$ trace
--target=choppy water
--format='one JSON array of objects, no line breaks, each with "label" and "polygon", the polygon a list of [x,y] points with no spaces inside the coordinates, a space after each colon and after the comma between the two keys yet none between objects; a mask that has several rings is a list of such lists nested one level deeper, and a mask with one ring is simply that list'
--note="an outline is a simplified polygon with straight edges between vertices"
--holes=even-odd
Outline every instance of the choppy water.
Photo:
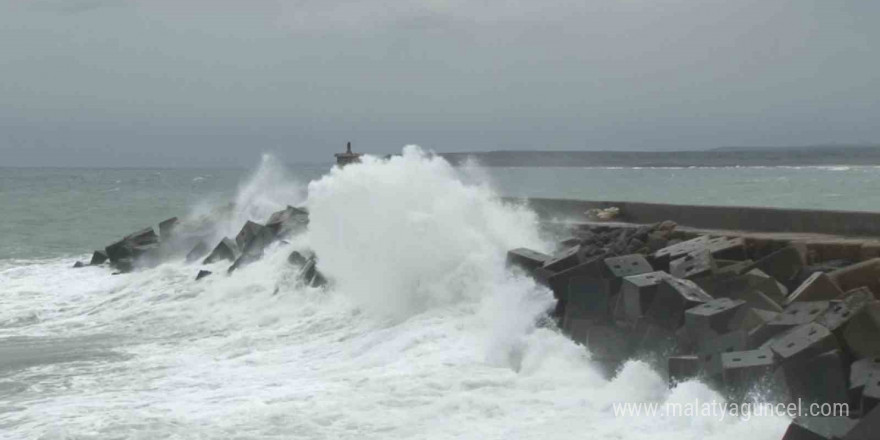
[{"label": "choppy water", "polygon": [[[780,439],[788,420],[771,417],[719,420],[712,417],[614,417],[612,403],[708,400],[722,398],[702,383],[689,382],[672,389],[646,363],[631,361],[610,381],[591,363],[589,352],[535,321],[552,303],[552,294],[504,268],[504,251],[518,245],[548,250],[531,213],[499,202],[497,194],[626,199],[664,196],[666,201],[696,201],[661,189],[703,176],[703,183],[691,192],[703,202],[792,206],[799,199],[835,208],[873,209],[879,170],[873,168],[674,170],[590,170],[458,169],[410,150],[389,162],[372,161],[326,174],[326,168],[283,168],[268,158],[252,173],[233,170],[0,170],[0,228],[4,243],[0,247],[0,438],[90,439],[423,438]],[[113,276],[104,268],[69,269],[75,259],[123,234],[173,215],[194,215],[229,201],[238,201],[234,219],[262,220],[267,213],[289,204],[305,203],[311,210],[310,229],[287,245],[277,244],[261,261],[231,274],[193,281],[198,267],[177,260],[133,274]],[[322,270],[336,282],[330,291],[297,287],[286,255],[297,246],[309,246],[319,254]],[[858,187],[862,197],[787,196],[822,178],[829,194]],[[754,189],[761,179],[776,179],[771,191]]]}]

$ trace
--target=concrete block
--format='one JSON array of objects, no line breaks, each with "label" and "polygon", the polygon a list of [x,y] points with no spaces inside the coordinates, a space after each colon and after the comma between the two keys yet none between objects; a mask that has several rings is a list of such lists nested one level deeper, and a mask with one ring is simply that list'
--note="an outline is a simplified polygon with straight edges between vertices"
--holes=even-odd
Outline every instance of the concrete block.
[{"label": "concrete block", "polygon": [[846,326],[854,317],[863,312],[865,308],[873,299],[872,293],[865,288],[861,288],[843,295],[844,299],[830,302],[830,307],[815,321],[831,330],[841,341],[843,337],[843,331]]},{"label": "concrete block", "polygon": [[197,275],[195,279],[197,281],[208,276],[212,274],[212,272],[210,271],[204,270],[200,270]]},{"label": "concrete block", "polygon": [[744,274],[744,275],[723,280],[714,285],[711,291],[714,296],[731,298],[745,301],[752,307],[775,312],[781,312],[783,309],[779,302],[769,297],[755,286],[757,281],[754,274]]},{"label": "concrete block", "polygon": [[193,262],[202,258],[209,253],[210,249],[207,244],[203,241],[199,241],[193,248],[186,256],[185,261],[189,263]]},{"label": "concrete block", "polygon": [[783,305],[788,294],[788,288],[772,277],[757,268],[749,269],[743,277],[749,285],[758,290],[778,304]]},{"label": "concrete block", "polygon": [[659,357],[664,360],[669,356],[676,354],[677,340],[675,332],[659,325],[647,318],[643,318],[638,320],[632,329],[630,339],[632,350],[635,356],[646,357]]},{"label": "concrete block", "polygon": [[569,285],[566,297],[566,316],[570,316],[600,321],[610,321],[611,315],[613,293],[610,280],[585,276],[575,276],[569,279]]},{"label": "concrete block", "polygon": [[707,248],[709,243],[709,238],[706,236],[700,236],[695,238],[668,246],[657,251],[651,256],[658,260],[664,260],[669,261],[674,260],[694,251]]},{"label": "concrete block", "polygon": [[77,268],[83,268],[88,266],[87,264],[81,261],[76,261],[72,267],[72,268],[76,269]]},{"label": "concrete block", "polygon": [[536,269],[541,267],[552,258],[550,256],[527,248],[519,248],[508,251],[506,261],[507,267],[519,267],[527,273],[532,275]]},{"label": "concrete block", "polygon": [[91,259],[89,265],[100,265],[107,261],[109,258],[105,250],[97,250],[94,251]]},{"label": "concrete block", "polygon": [[714,259],[708,249],[703,249],[694,251],[674,260],[669,263],[670,274],[676,277],[686,279],[693,279],[711,276],[717,271],[717,266]]},{"label": "concrete block", "polygon": [[745,240],[741,237],[716,237],[708,240],[707,246],[713,257],[717,259],[721,259],[741,261],[747,259],[746,247]]},{"label": "concrete block", "polygon": [[667,273],[660,271],[626,277],[622,281],[620,292],[621,298],[623,302],[627,322],[633,323],[643,316],[653,300],[656,293],[657,287],[663,279],[669,276]]},{"label": "concrete block", "polygon": [[863,286],[869,288],[876,298],[880,293],[880,258],[875,258],[863,262],[830,272],[829,275],[832,281],[834,282],[844,291],[855,289]]},{"label": "concrete block", "polygon": [[864,307],[862,312],[853,316],[843,330],[843,338],[848,349],[856,358],[880,357],[880,304],[873,302]]},{"label": "concrete block", "polygon": [[860,407],[863,412],[867,413],[874,409],[880,402],[880,378],[876,377],[871,377],[865,384],[862,390],[861,401]]},{"label": "concrete block", "polygon": [[813,322],[795,328],[777,338],[772,339],[769,347],[775,354],[781,358],[784,363],[788,363],[806,360],[825,352],[840,349],[837,341],[831,331],[817,323]]},{"label": "concrete block", "polygon": [[[863,391],[869,382],[876,382],[880,381],[880,358],[864,358],[856,361],[850,365],[849,384],[849,400],[854,410],[858,410],[862,413],[866,413],[869,411],[861,409]],[[873,389],[872,393],[877,391]]]},{"label": "concrete block", "polygon": [[741,307],[730,321],[729,326],[732,331],[737,329],[745,331],[747,335],[747,340],[746,345],[748,349],[756,349],[769,340],[783,331],[783,329],[769,326],[769,323],[778,316],[778,313],[749,307]]},{"label": "concrete block", "polygon": [[300,232],[304,230],[308,226],[309,220],[308,212],[304,209],[287,206],[284,210],[278,211],[272,214],[267,221],[265,226],[276,236],[282,236]]},{"label": "concrete block", "polygon": [[265,250],[275,239],[275,235],[269,228],[260,226],[250,234],[249,240],[241,250],[241,254],[228,269],[229,274],[237,269],[247,265],[262,258]]},{"label": "concrete block", "polygon": [[826,273],[816,272],[811,275],[787,297],[784,304],[787,305],[797,301],[810,301],[831,300],[839,298],[843,292],[831,279]]},{"label": "concrete block", "polygon": [[769,379],[772,375],[775,369],[775,361],[774,356],[771,350],[766,349],[762,350],[754,350],[729,352],[721,354],[722,377],[725,385],[728,389],[738,391],[745,391],[756,384]]},{"label": "concrete block", "polygon": [[874,241],[872,242],[865,242],[861,244],[860,249],[858,261],[864,261],[880,257],[880,242]]},{"label": "concrete block", "polygon": [[549,287],[557,298],[565,301],[568,295],[569,285],[569,280],[575,276],[602,279],[606,279],[607,271],[604,266],[602,259],[597,257],[576,265],[560,272],[550,272],[544,267],[535,270],[535,276],[538,281],[543,283]]},{"label": "concrete block", "polygon": [[815,321],[830,308],[830,302],[826,301],[811,301],[809,302],[796,302],[791,304],[773,320],[768,325],[778,327],[785,329],[792,328]]},{"label": "concrete block", "polygon": [[858,420],[851,419],[845,416],[829,417],[820,417],[810,417],[800,418],[791,422],[786,432],[783,437],[783,440],[838,440],[844,438],[858,424]]},{"label": "concrete block", "polygon": [[759,269],[763,272],[769,275],[789,288],[791,283],[795,283],[805,264],[805,256],[796,246],[788,246],[756,261],[755,268]]},{"label": "concrete block", "polygon": [[622,362],[629,358],[631,354],[629,340],[629,335],[623,330],[611,325],[600,324],[588,326],[586,333],[586,345],[592,355],[592,359],[605,360],[612,360]]},{"label": "concrete block", "polygon": [[159,237],[161,242],[166,242],[173,237],[175,228],[179,225],[179,221],[177,217],[173,217],[159,223],[158,227],[159,231]]},{"label": "concrete block", "polygon": [[741,330],[720,335],[708,334],[702,337],[697,340],[697,351],[703,362],[704,371],[710,376],[721,376],[723,371],[722,354],[747,350],[747,337],[746,332]]},{"label": "concrete block", "polygon": [[744,274],[748,269],[754,265],[754,261],[749,259],[741,261],[723,260],[716,259],[716,263],[718,267],[715,273],[715,277],[728,278],[738,276]]},{"label": "concrete block", "polygon": [[203,260],[203,264],[210,264],[221,260],[235,261],[238,252],[238,248],[235,241],[229,238],[223,238],[215,247],[209,255]]},{"label": "concrete block", "polygon": [[543,268],[551,272],[558,273],[574,267],[584,262],[584,257],[581,251],[581,246],[576,246],[566,249],[559,253],[553,255],[551,259],[545,261]]},{"label": "concrete block", "polygon": [[606,258],[604,262],[611,276],[616,278],[620,278],[652,272],[653,270],[650,264],[643,255],[634,254],[632,255],[626,255],[615,257]]},{"label": "concrete block", "polygon": [[845,440],[877,440],[880,429],[880,405],[869,412],[863,414],[861,418],[857,421],[856,425],[843,436],[837,436]]},{"label": "concrete block", "polygon": [[847,367],[842,353],[838,350],[831,350],[798,362],[788,362],[783,364],[782,369],[790,398],[795,402],[799,399],[809,403],[832,404],[848,404],[849,400],[847,381]]},{"label": "concrete block", "polygon": [[265,229],[265,226],[259,224],[251,221],[247,221],[235,238],[235,242],[238,249],[243,249],[250,242],[259,234]]},{"label": "concrete block", "polygon": [[302,266],[306,264],[308,260],[308,257],[304,256],[301,252],[297,251],[293,251],[287,258],[288,263],[298,266]]},{"label": "concrete block", "polygon": [[692,282],[671,277],[665,277],[657,287],[655,297],[646,313],[646,317],[661,327],[673,331],[682,325],[684,321],[684,314],[686,310],[711,300],[713,298]]},{"label": "concrete block", "polygon": [[152,227],[149,227],[131,234],[125,237],[121,240],[106,247],[105,250],[109,260],[114,263],[122,259],[131,259],[137,257],[148,249],[152,245],[158,244],[159,240]]},{"label": "concrete block", "polygon": [[811,242],[807,243],[808,254],[815,259],[810,261],[811,264],[817,262],[833,260],[838,260],[859,261],[862,242],[853,240],[830,240],[826,241]]},{"label": "concrete block", "polygon": [[732,319],[740,308],[745,306],[745,301],[726,298],[716,298],[685,311],[685,325],[692,334],[697,335],[711,332],[722,334],[732,330],[729,325]]},{"label": "concrete block", "polygon": [[700,377],[702,374],[702,360],[696,355],[681,355],[679,356],[672,356],[668,357],[667,367],[670,385],[671,386],[681,382]]}]

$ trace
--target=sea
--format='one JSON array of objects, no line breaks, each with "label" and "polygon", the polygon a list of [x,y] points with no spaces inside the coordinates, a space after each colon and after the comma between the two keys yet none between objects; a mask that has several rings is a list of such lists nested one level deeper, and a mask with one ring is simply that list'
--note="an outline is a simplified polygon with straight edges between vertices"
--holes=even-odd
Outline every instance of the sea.
[{"label": "sea", "polygon": [[[880,210],[880,168],[874,166],[595,168],[484,168],[472,163],[457,168],[413,146],[389,159],[366,157],[363,163],[339,169],[328,164],[287,164],[265,154],[239,169],[178,169],[0,168],[0,439],[657,439],[780,439],[791,419],[778,414],[748,417],[725,414],[619,414],[621,403],[725,402],[722,394],[697,380],[670,386],[649,361],[632,358],[609,377],[593,359],[590,348],[572,342],[541,319],[553,305],[552,294],[530,279],[505,269],[505,251],[522,246],[550,253],[555,245],[528,207],[501,197],[538,197],[868,211]],[[196,282],[195,275],[203,266],[177,258],[127,274],[114,275],[107,267],[72,268],[74,263],[127,234],[177,215],[182,221],[209,216],[222,206],[233,212],[213,225],[218,236],[233,235],[245,220],[261,221],[289,204],[310,209],[309,229],[269,248],[263,259],[227,276],[223,262],[205,267],[216,274]],[[331,283],[325,288],[302,287],[286,257],[293,249],[311,249]]]}]

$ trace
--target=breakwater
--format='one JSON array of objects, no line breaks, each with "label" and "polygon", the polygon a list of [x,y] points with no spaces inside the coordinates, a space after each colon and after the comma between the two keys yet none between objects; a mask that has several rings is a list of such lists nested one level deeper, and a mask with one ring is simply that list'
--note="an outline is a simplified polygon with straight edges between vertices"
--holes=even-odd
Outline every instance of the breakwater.
[{"label": "breakwater", "polygon": [[[873,235],[878,214],[726,207],[679,206],[638,203],[591,202],[547,199],[527,201],[546,219],[557,219],[556,229],[567,232],[552,256],[524,248],[509,251],[508,262],[551,288],[558,303],[553,315],[561,331],[588,347],[612,374],[624,361],[634,358],[646,359],[667,376],[671,384],[697,378],[726,393],[729,399],[757,398],[780,402],[808,402],[848,408],[848,415],[794,420],[783,437],[787,440],[812,439],[869,439],[880,426],[880,304],[880,244],[871,238],[833,237],[822,234]],[[617,222],[586,221],[586,210],[606,210],[613,205]],[[677,222],[713,229],[678,228]],[[796,234],[775,234],[766,232],[787,231]]]}]

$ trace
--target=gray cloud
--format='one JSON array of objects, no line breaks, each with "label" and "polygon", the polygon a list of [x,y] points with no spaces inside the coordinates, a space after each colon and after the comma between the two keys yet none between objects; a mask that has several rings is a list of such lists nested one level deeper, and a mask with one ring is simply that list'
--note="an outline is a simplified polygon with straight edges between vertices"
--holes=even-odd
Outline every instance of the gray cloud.
[{"label": "gray cloud", "polygon": [[880,14],[880,3],[859,1],[779,0],[702,1],[698,0],[470,1],[457,0],[361,2],[351,1],[121,1],[101,0],[24,2],[0,0],[0,49],[4,79],[0,84],[0,155],[7,164],[182,165],[208,166],[251,163],[258,151],[274,150],[287,160],[319,161],[350,138],[362,149],[386,154],[409,142],[443,151],[479,149],[663,149],[742,145],[880,142],[880,63],[876,43],[880,34],[870,19]]}]

